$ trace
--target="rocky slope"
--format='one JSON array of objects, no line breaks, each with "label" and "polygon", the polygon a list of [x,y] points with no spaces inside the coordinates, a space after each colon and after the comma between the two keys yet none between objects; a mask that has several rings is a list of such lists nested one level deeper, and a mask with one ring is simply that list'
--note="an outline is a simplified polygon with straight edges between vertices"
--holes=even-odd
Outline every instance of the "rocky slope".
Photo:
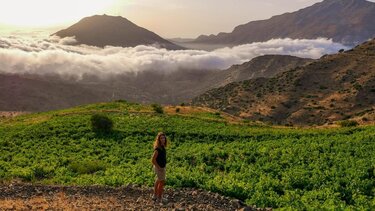
[{"label": "rocky slope", "polygon": [[8,185],[0,185],[0,210],[43,210],[50,209],[54,210],[58,209],[69,210],[95,210],[99,209],[112,210],[203,210],[271,210],[269,209],[261,209],[247,206],[239,200],[235,199],[231,199],[214,193],[187,188],[179,189],[166,189],[165,196],[167,202],[162,204],[156,203],[151,200],[152,188],[143,188],[131,185],[126,187],[114,188],[99,186],[78,187],[72,186],[48,186],[20,184],[12,184]]},{"label": "rocky slope", "polygon": [[307,65],[295,68],[279,74],[273,78],[261,78],[239,82],[232,83],[220,88],[211,90],[202,95],[197,97],[192,100],[193,105],[205,106],[228,112],[232,114],[254,120],[266,121],[278,124],[291,124],[306,125],[331,123],[335,121],[347,119],[355,119],[365,122],[374,120],[375,116],[375,39],[362,44],[351,50],[332,55],[328,55]]},{"label": "rocky slope", "polygon": [[171,50],[184,49],[183,47],[176,45],[169,41],[162,38],[153,32],[138,26],[125,18],[118,16],[117,17],[105,15],[97,15],[84,18],[77,23],[64,30],[59,31],[54,34],[60,37],[75,37],[79,44],[84,44],[101,47],[108,45],[126,47],[133,47],[139,45],[153,45]]},{"label": "rocky slope", "polygon": [[275,16],[267,20],[254,21],[238,26],[230,33],[221,33],[209,36],[203,35],[197,38],[193,43],[216,44],[224,44],[230,46],[248,43],[266,41],[274,38],[313,39],[321,37],[331,38],[336,42],[351,46],[361,43],[375,36],[375,3],[364,0],[325,0],[298,11]]},{"label": "rocky slope", "polygon": [[228,69],[219,72],[213,76],[211,78],[212,87],[219,87],[233,82],[237,82],[262,77],[266,78],[270,78],[280,73],[296,67],[305,65],[315,60],[310,59],[286,55],[263,55],[255,58],[249,61],[239,65],[234,65]]}]

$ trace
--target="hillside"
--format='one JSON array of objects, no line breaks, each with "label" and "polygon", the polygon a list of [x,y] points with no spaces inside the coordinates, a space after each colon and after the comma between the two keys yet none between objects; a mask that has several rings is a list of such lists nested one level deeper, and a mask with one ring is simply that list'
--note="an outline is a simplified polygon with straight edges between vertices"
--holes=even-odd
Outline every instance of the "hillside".
[{"label": "hillside", "polygon": [[269,19],[265,20],[254,21],[235,27],[233,31],[229,33],[220,33],[216,35],[209,35],[211,36],[201,35],[193,43],[210,44],[214,45],[223,44],[230,46],[255,42],[261,42],[276,38],[309,39],[315,39],[320,37],[331,38],[336,42],[351,46],[353,46],[368,40],[369,39],[375,37],[375,3],[364,0],[325,0],[309,7],[293,12],[275,16]]},{"label": "hillside", "polygon": [[146,103],[179,104],[182,102],[186,102],[199,95],[213,88],[219,87],[235,81],[239,81],[262,76],[272,76],[287,69],[296,67],[312,60],[289,56],[272,55],[255,58],[249,62],[242,65],[236,65],[227,70],[181,70],[165,74],[160,71],[146,71],[136,74],[128,74],[118,75],[104,79],[98,78],[94,76],[88,76],[78,81],[58,76],[48,75],[10,75],[0,74],[0,88],[2,91],[0,94],[0,111],[44,111],[67,108],[90,103],[107,102],[112,100],[125,99],[133,102]]},{"label": "hillside", "polygon": [[[154,177],[150,162],[152,151],[152,143],[158,131],[164,131],[169,141],[168,151],[167,184],[170,189],[167,193],[176,193],[179,198],[178,188],[192,187],[243,200],[246,204],[261,207],[283,208],[296,210],[313,209],[372,209],[374,200],[375,126],[350,128],[302,129],[269,127],[242,120],[229,115],[205,108],[193,107],[164,107],[164,114],[156,114],[151,106],[122,102],[113,102],[81,106],[64,110],[22,115],[17,117],[0,119],[0,181],[6,184],[12,181],[29,182],[43,185],[82,186],[101,185],[117,187],[133,184],[152,187]],[[65,188],[55,188],[47,186],[39,188],[30,187],[31,192],[38,192],[38,196],[43,197],[47,188],[50,197],[56,197],[64,202],[70,200],[79,203],[81,198],[70,195],[78,192],[91,195],[85,201],[110,197],[113,203],[117,203],[118,190],[107,188]],[[114,123],[114,129],[109,133],[99,133],[91,130],[90,121],[92,114],[100,114],[108,116]],[[14,190],[19,190],[22,194],[24,188],[1,186],[0,202],[5,194],[7,199],[19,196]],[[97,198],[95,190],[108,192],[104,197]],[[42,198],[32,198],[27,203],[42,202]],[[149,206],[144,194],[140,200],[144,206]],[[229,206],[221,203],[226,200],[221,200],[217,206]],[[125,193],[125,201],[130,198]],[[28,197],[27,190],[23,197]]]},{"label": "hillside", "polygon": [[192,105],[200,105],[222,110],[238,116],[244,117],[251,120],[258,120],[270,122],[278,124],[290,124],[307,125],[316,124],[320,125],[346,119],[356,119],[365,123],[369,121],[374,121],[375,115],[375,40],[371,40],[348,51],[332,55],[327,55],[316,61],[305,66],[301,66],[279,74],[273,78],[261,78],[230,84],[220,88],[211,90],[200,96],[192,100]]},{"label": "hillside", "polygon": [[215,75],[217,71],[209,70],[196,71],[182,70],[167,74],[159,73],[151,71],[147,71],[137,74],[127,74],[119,75],[105,79],[90,77],[85,78],[79,81],[59,77],[61,76],[37,75],[16,75],[0,74],[0,111],[25,111],[30,112],[56,110],[90,103],[107,102],[113,100],[125,99],[133,102],[148,103],[178,104],[185,102],[198,95],[212,88],[212,84],[207,82],[211,75]]},{"label": "hillside", "polygon": [[260,56],[242,64],[234,65],[226,70],[220,71],[215,74],[213,74],[206,80],[213,85],[210,86],[215,87],[219,87],[233,82],[237,82],[252,79],[264,77],[265,78],[269,78],[273,77],[278,74],[297,67],[305,65],[312,62],[312,59],[298,57],[286,55],[263,55],[265,56]]},{"label": "hillside", "polygon": [[83,44],[101,47],[109,45],[113,46],[132,47],[139,45],[153,45],[172,50],[184,49],[184,48],[162,38],[158,35],[131,22],[125,18],[118,16],[96,15],[94,16],[84,18],[75,24],[66,29],[57,32],[53,34],[63,38],[66,37],[75,37],[79,44]]}]

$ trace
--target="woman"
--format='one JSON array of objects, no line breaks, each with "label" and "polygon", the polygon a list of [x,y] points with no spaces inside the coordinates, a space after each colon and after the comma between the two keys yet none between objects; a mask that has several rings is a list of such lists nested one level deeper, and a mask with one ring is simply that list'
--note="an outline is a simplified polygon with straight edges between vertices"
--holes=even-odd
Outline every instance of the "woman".
[{"label": "woman", "polygon": [[162,202],[163,189],[165,184],[166,176],[166,151],[165,149],[167,145],[167,140],[165,134],[161,132],[159,132],[155,140],[154,145],[154,151],[153,155],[152,160],[153,167],[157,178],[156,179],[154,187],[154,191],[153,200],[156,201]]}]

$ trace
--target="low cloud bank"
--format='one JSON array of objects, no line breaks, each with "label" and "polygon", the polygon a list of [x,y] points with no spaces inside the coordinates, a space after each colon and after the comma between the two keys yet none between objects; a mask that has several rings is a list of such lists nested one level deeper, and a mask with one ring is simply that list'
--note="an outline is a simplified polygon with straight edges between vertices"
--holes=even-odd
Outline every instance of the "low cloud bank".
[{"label": "low cloud bank", "polygon": [[194,70],[221,69],[225,69],[234,64],[240,64],[250,60],[255,57],[268,54],[276,54],[291,55],[308,58],[318,58],[325,54],[334,53],[341,49],[349,49],[346,47],[329,39],[321,38],[315,40],[299,39],[301,40],[283,39],[275,39],[263,42],[242,45],[230,48],[223,48],[212,51],[192,50],[187,50],[169,51],[165,49],[161,49],[151,46],[139,46],[126,48],[109,46],[103,48],[99,48],[85,45],[73,46],[77,41],[73,38],[44,37],[36,36],[31,37],[15,36],[9,36],[7,37],[0,37],[0,73],[27,74],[55,74],[77,78],[78,80],[85,75],[95,75],[99,77],[106,77],[110,75],[129,73],[136,73],[149,70],[166,73],[182,69]]}]

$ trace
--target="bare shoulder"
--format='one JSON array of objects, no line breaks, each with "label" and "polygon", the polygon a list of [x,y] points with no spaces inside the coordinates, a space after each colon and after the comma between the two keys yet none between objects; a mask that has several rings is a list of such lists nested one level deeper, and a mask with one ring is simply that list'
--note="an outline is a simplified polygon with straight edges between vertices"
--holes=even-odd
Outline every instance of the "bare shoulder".
[{"label": "bare shoulder", "polygon": [[159,150],[155,149],[154,150],[153,156],[157,156],[158,155],[158,151]]}]

